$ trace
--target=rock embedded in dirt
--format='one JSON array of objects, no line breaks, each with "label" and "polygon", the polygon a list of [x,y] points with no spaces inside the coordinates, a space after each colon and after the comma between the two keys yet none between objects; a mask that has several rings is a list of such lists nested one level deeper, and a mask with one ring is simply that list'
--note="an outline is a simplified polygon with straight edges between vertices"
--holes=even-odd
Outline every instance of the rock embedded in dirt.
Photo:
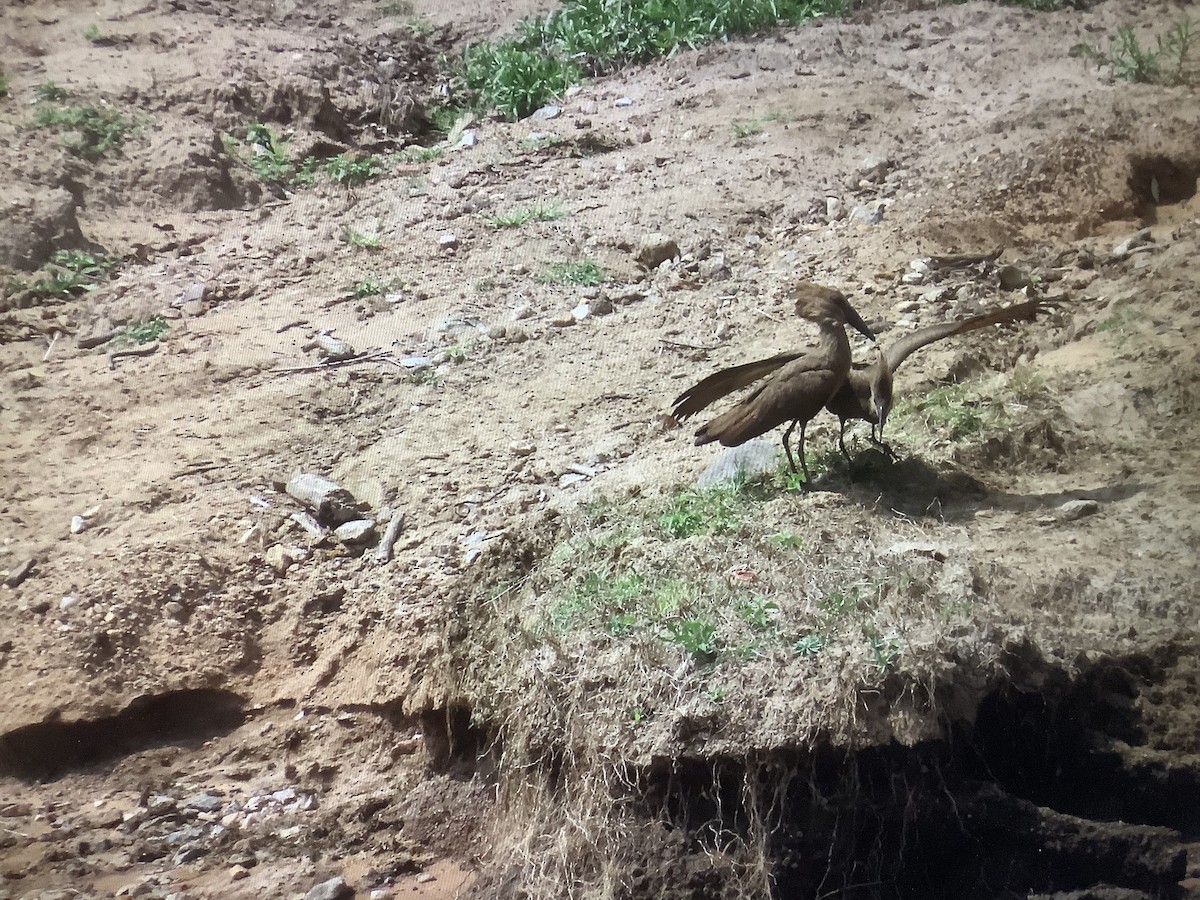
[{"label": "rock embedded in dirt", "polygon": [[739,446],[724,450],[697,479],[696,487],[702,489],[732,483],[737,479],[773,472],[778,464],[778,447],[774,442],[756,439]]},{"label": "rock embedded in dirt", "polygon": [[1136,252],[1148,252],[1156,248],[1154,243],[1150,228],[1142,228],[1129,237],[1114,246],[1112,254],[1115,259],[1122,259]]},{"label": "rock embedded in dirt", "polygon": [[355,348],[347,342],[326,333],[319,333],[303,346],[304,350],[315,349],[322,358],[331,361],[339,361],[353,358],[356,354]]},{"label": "rock embedded in dirt", "polygon": [[1029,286],[1033,283],[1029,275],[1020,267],[1010,264],[1000,268],[997,273],[998,281],[1001,288],[1006,291],[1015,291]]},{"label": "rock embedded in dirt", "polygon": [[443,251],[453,251],[459,247],[459,242],[457,237],[451,233],[447,233],[438,236],[438,248]]},{"label": "rock embedded in dirt", "polygon": [[1099,513],[1100,508],[1099,502],[1091,499],[1077,499],[1065,503],[1058,507],[1055,513],[1055,520],[1060,523],[1067,523]]},{"label": "rock embedded in dirt", "polygon": [[287,494],[312,509],[319,520],[337,525],[359,518],[358,503],[351,493],[336,483],[319,475],[308,473],[294,475],[288,482],[285,489]]},{"label": "rock embedded in dirt", "polygon": [[37,562],[36,558],[30,557],[25,559],[9,570],[4,580],[6,586],[12,588],[17,587],[25,581],[28,576],[32,573],[33,569]]},{"label": "rock embedded in dirt", "polygon": [[826,214],[827,220],[831,222],[840,220],[845,214],[845,208],[842,200],[836,197],[826,197]]},{"label": "rock embedded in dirt", "polygon": [[854,207],[849,214],[849,222],[856,224],[869,225],[871,226],[879,224],[883,218],[883,211],[881,206],[875,202],[871,204],[861,204]]},{"label": "rock embedded in dirt", "polygon": [[529,118],[533,120],[541,121],[550,120],[558,117],[562,111],[561,107],[554,105],[546,105],[534,111]]},{"label": "rock embedded in dirt", "polygon": [[355,892],[345,881],[342,877],[338,876],[315,886],[304,895],[304,900],[346,900],[353,897]]},{"label": "rock embedded in dirt", "polygon": [[346,522],[335,529],[334,536],[343,543],[349,545],[357,545],[367,543],[376,536],[376,527],[373,519],[359,519]]},{"label": "rock embedded in dirt", "polygon": [[655,232],[644,236],[639,243],[635,255],[637,262],[647,268],[655,268],[667,260],[680,257],[680,248],[675,240],[660,232]]},{"label": "rock embedded in dirt", "polygon": [[81,232],[76,212],[77,202],[67,190],[55,188],[37,188],[35,193],[29,193],[11,184],[9,190],[18,192],[18,196],[10,200],[5,211],[4,227],[0,227],[0,266],[16,269],[33,270],[46,263],[57,250],[86,247],[87,243]]}]

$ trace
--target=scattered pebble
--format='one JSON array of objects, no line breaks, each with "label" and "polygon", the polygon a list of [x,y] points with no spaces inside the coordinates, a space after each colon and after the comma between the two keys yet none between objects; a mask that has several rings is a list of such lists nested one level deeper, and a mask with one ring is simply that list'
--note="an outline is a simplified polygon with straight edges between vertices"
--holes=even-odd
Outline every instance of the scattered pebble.
[{"label": "scattered pebble", "polygon": [[70,524],[70,530],[71,534],[78,535],[85,531],[88,527],[86,519],[82,516],[77,515],[72,517]]},{"label": "scattered pebble", "polygon": [[1002,289],[1008,291],[1019,290],[1031,285],[1032,281],[1029,275],[1019,267],[1011,264],[1000,267],[997,273],[999,284]]},{"label": "scattered pebble", "polygon": [[561,107],[554,105],[546,105],[533,112],[530,116],[531,119],[540,121],[553,119],[558,117],[562,111]]},{"label": "scattered pebble", "polygon": [[334,482],[319,475],[308,473],[294,475],[288,482],[284,490],[292,497],[314,510],[318,519],[327,522],[338,524],[358,518],[357,502],[351,493]]},{"label": "scattered pebble", "polygon": [[778,465],[779,446],[774,442],[756,439],[739,446],[724,450],[697,479],[696,488],[705,488],[731,483],[740,477],[750,477],[775,471]]},{"label": "scattered pebble", "polygon": [[1145,252],[1154,249],[1154,244],[1150,228],[1143,228],[1116,245],[1113,250],[1113,256],[1119,259],[1124,258],[1136,252]]},{"label": "scattered pebble", "polygon": [[845,216],[845,207],[843,201],[836,197],[826,197],[826,214],[827,218],[830,222],[839,220]]},{"label": "scattered pebble", "polygon": [[228,871],[230,881],[235,882],[247,878],[250,873],[248,869],[241,865],[233,865]]},{"label": "scattered pebble", "polygon": [[878,224],[882,221],[883,215],[882,207],[877,204],[861,204],[854,207],[849,214],[849,221],[855,224],[870,225],[874,225]]},{"label": "scattered pebble", "polygon": [[18,587],[31,574],[36,562],[35,558],[30,557],[23,560],[9,570],[4,580],[6,586],[12,588]]},{"label": "scattered pebble", "polygon": [[65,611],[69,610],[78,604],[77,598],[73,596],[64,596],[59,603],[59,607],[61,611]]},{"label": "scattered pebble", "polygon": [[459,241],[455,235],[451,233],[439,235],[438,240],[439,249],[444,251],[457,249],[459,245]]},{"label": "scattered pebble", "polygon": [[633,100],[626,96],[617,99],[614,103],[614,107],[619,108],[626,108],[633,105]]}]

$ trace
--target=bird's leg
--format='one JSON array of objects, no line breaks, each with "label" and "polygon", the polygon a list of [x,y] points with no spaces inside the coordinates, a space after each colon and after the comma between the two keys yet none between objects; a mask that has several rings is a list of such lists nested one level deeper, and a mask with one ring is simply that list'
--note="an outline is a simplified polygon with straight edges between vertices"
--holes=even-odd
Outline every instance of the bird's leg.
[{"label": "bird's leg", "polygon": [[811,482],[811,476],[807,468],[804,450],[805,434],[807,422],[801,424],[798,451],[800,457],[801,465],[805,479],[805,488],[807,489]]},{"label": "bird's leg", "polygon": [[790,447],[790,437],[798,422],[798,420],[792,422],[786,430],[783,436],[783,444],[789,463],[792,472],[796,474],[797,470]]},{"label": "bird's leg", "polygon": [[838,442],[841,453],[846,460],[848,465],[852,467],[853,463],[851,458],[844,443],[844,434],[847,422],[846,418],[841,418]]},{"label": "bird's leg", "polygon": [[871,443],[883,451],[894,461],[899,462],[899,455],[886,443],[876,433],[877,425],[872,422],[871,429],[871,434],[870,439]]}]

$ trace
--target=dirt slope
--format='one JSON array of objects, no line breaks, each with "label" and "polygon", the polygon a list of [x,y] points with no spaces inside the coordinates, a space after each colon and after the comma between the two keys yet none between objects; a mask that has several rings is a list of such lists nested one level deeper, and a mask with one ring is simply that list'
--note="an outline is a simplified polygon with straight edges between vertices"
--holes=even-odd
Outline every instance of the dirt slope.
[{"label": "dirt slope", "polygon": [[[1200,104],[1193,88],[1114,83],[1066,51],[1132,23],[1151,36],[1189,7],[1114,2],[1043,15],[981,2],[929,10],[886,10],[706,48],[581,86],[550,120],[472,123],[474,142],[348,190],[326,181],[289,192],[261,184],[221,141],[259,121],[291,136],[293,158],[355,148],[389,155],[429,127],[423,112],[440,96],[435,56],[545,6],[429,4],[396,18],[364,3],[98,2],[8,4],[0,13],[10,96],[0,99],[4,260],[22,278],[62,246],[92,246],[125,258],[114,280],[65,303],[11,297],[0,309],[0,572],[11,572],[0,631],[0,895],[296,896],[340,873],[355,890],[448,897],[475,880],[477,896],[534,894],[564,875],[605,881],[511,837],[558,826],[514,787],[514,769],[570,746],[582,765],[545,799],[611,764],[635,768],[649,797],[666,771],[690,800],[775,753],[839,753],[941,740],[991,711],[976,738],[991,769],[1015,755],[996,723],[1042,721],[1004,698],[1045,689],[1046,705],[1086,721],[1119,761],[1108,783],[1152,771],[1190,802],[1199,799],[1195,700],[1198,450],[1196,345]],[[528,643],[527,619],[579,573],[550,551],[605,528],[587,504],[633,504],[649,522],[718,455],[663,418],[677,392],[717,368],[798,345],[809,333],[790,318],[781,286],[802,277],[843,288],[885,342],[910,328],[1024,298],[1000,289],[995,266],[913,268],[913,260],[998,248],[1063,308],[1030,327],[981,332],[917,353],[898,377],[899,398],[957,380],[1002,396],[1004,424],[956,437],[898,413],[892,439],[906,459],[892,466],[866,448],[860,474],[825,456],[816,492],[766,503],[742,533],[676,545],[643,534],[626,563],[643,575],[689,554],[699,571],[752,570],[788,628],[805,629],[819,590],[901,568],[929,590],[879,607],[878,634],[901,641],[895,667],[863,673],[861,640],[810,658],[781,645],[748,662],[723,657],[710,669],[653,637],[627,642],[586,630]],[[1173,830],[1104,838],[1157,848],[1163,859],[1131,862],[1095,878],[1149,896],[1181,880],[1177,852],[1200,835],[1194,813],[1101,810],[1078,800],[1104,778],[1055,793],[1022,770],[983,818],[1032,815],[1020,802],[1084,820]],[[406,522],[390,563],[332,541],[310,544],[281,485],[301,471],[340,482],[382,523],[401,510]],[[610,896],[725,896],[754,880],[731,848],[728,879],[700,838],[636,865],[608,846]],[[108,104],[142,123],[117,155],[81,161],[49,130],[30,127],[38,84],[68,87],[72,103]],[[171,326],[148,356],[81,348],[90,334],[160,316]],[[385,359],[325,368],[306,344],[322,330]],[[546,283],[549,265],[593,259],[607,276],[598,289]],[[683,258],[648,272],[634,260],[640,239],[655,231],[676,240]],[[499,230],[486,217],[556,203],[565,217]],[[1011,881],[1018,894],[1089,887],[1030,869]],[[757,546],[757,535],[794,533],[821,550],[791,556]],[[882,771],[929,770],[929,757],[855,758]],[[771,875],[787,897],[829,891],[785,872]],[[386,295],[354,298],[347,287],[368,276],[387,283]],[[824,455],[837,426],[822,418],[809,445]],[[1068,522],[1063,503],[1095,499],[1096,514]],[[629,727],[640,696],[654,698],[647,726]],[[1149,243],[1130,254],[1113,248],[1145,226]],[[379,236],[376,251],[350,245],[347,229]],[[1076,828],[1043,816],[1040,834]]]}]

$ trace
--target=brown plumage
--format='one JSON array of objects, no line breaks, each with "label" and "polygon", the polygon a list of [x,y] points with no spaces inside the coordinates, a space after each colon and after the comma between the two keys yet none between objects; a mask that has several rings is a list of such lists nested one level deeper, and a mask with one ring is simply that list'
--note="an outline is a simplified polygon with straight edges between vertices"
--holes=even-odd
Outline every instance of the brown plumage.
[{"label": "brown plumage", "polygon": [[[848,420],[863,419],[872,424],[872,441],[890,453],[890,449],[882,441],[882,431],[893,403],[893,376],[898,367],[916,350],[939,340],[997,324],[1035,320],[1036,316],[1054,305],[1051,301],[1034,300],[996,310],[960,321],[942,323],[919,329],[880,351],[872,363],[854,363],[847,377],[824,406],[840,420],[839,447],[849,461],[849,455],[844,444],[844,431]],[[682,397],[688,400],[676,413],[676,417],[692,414],[724,396],[771,374],[804,356],[802,352],[790,352],[727,369],[710,376]]]},{"label": "brown plumage", "polygon": [[[785,423],[791,422],[783,436],[783,445],[793,472],[797,468],[790,447],[790,435],[800,425],[799,454],[806,481],[810,478],[803,455],[804,435],[807,424],[824,406],[847,378],[851,362],[850,346],[844,327],[848,323],[873,340],[873,335],[843,294],[833,289],[802,281],[793,287],[796,315],[817,323],[819,335],[816,347],[802,353],[795,353],[771,368],[771,376],[731,409],[702,426],[696,433],[697,446],[717,440],[726,446],[738,446]],[[759,375],[710,395],[709,389],[717,379],[733,370],[726,370],[701,382],[678,397],[672,406],[675,418],[682,420],[739,386],[758,379]]]}]

